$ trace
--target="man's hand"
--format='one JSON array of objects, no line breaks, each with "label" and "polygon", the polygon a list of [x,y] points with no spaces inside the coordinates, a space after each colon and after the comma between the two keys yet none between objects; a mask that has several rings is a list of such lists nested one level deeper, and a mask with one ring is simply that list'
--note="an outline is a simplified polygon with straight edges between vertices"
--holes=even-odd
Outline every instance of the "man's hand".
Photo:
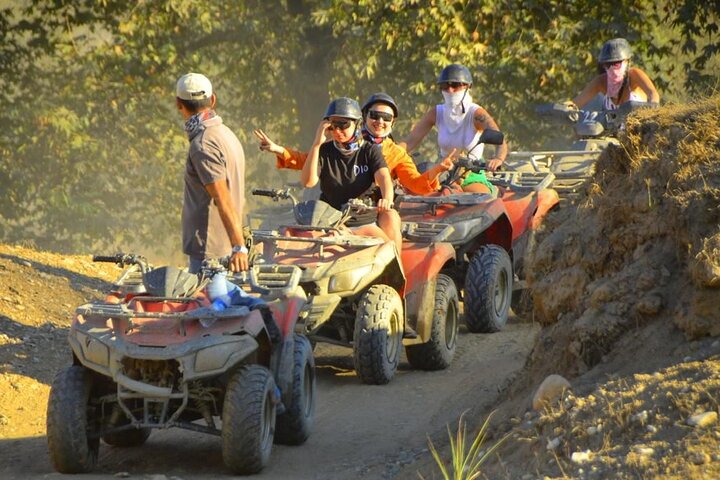
[{"label": "man's hand", "polygon": [[487,163],[487,170],[494,172],[495,171],[504,163],[504,160],[502,160],[498,158],[491,158]]},{"label": "man's hand", "polygon": [[265,132],[260,129],[255,129],[253,132],[260,142],[259,147],[261,151],[267,151],[273,153],[277,155],[281,155],[285,152],[285,148],[275,143],[269,138]]},{"label": "man's hand", "polygon": [[248,270],[249,266],[248,258],[248,254],[244,252],[236,252],[231,256],[230,261],[230,270],[233,272],[237,272],[244,271]]},{"label": "man's hand", "polygon": [[378,200],[377,206],[379,211],[381,212],[388,211],[393,209],[393,202],[388,199],[382,198]]},{"label": "man's hand", "polygon": [[446,157],[441,160],[438,164],[442,172],[450,171],[453,167],[457,158],[457,149],[453,148],[450,152]]},{"label": "man's hand", "polygon": [[318,126],[315,136],[314,141],[314,145],[318,146],[324,143],[331,132],[329,128],[331,124],[330,121],[323,119]]}]

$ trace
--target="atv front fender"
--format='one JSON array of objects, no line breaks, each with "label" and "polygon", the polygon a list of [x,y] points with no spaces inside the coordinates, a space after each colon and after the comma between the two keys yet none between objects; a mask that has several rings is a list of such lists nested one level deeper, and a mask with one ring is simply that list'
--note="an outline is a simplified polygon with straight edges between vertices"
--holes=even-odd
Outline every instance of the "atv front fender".
[{"label": "atv front fender", "polygon": [[545,189],[538,192],[537,201],[537,208],[530,222],[530,229],[533,230],[537,229],[541,224],[548,212],[559,204],[559,195],[554,189]]},{"label": "atv front fender", "polygon": [[406,289],[404,293],[406,309],[406,317],[408,322],[416,331],[422,344],[430,339],[432,319],[434,311],[435,287],[435,280],[438,274],[447,263],[455,259],[455,250],[450,243],[436,243],[430,245],[407,243],[403,245],[402,259],[407,279]]}]

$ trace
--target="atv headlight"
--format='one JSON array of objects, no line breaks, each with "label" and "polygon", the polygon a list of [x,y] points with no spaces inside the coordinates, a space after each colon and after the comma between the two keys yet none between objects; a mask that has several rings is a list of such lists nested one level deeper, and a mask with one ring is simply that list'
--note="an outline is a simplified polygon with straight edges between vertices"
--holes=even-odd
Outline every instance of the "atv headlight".
[{"label": "atv headlight", "polygon": [[109,367],[109,350],[107,346],[96,338],[77,332],[77,340],[82,352],[82,357],[86,362],[105,368]]},{"label": "atv headlight", "polygon": [[477,232],[481,232],[489,226],[490,217],[484,213],[481,216],[468,220],[456,222],[453,223],[454,231],[449,238],[450,241],[456,241],[460,239],[468,238],[477,234]]},{"label": "atv headlight", "polygon": [[331,293],[354,290],[363,278],[370,273],[372,269],[372,265],[366,265],[362,267],[342,272],[335,275],[330,278],[328,286],[328,292]]}]

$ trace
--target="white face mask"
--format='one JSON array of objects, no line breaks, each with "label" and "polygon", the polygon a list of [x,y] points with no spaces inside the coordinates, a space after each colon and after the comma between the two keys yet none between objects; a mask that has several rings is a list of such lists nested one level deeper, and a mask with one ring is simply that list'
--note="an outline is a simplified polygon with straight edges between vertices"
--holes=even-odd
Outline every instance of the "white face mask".
[{"label": "white face mask", "polygon": [[451,109],[455,107],[460,105],[467,93],[467,90],[456,91],[452,93],[443,90],[442,93],[444,100],[446,106]]}]

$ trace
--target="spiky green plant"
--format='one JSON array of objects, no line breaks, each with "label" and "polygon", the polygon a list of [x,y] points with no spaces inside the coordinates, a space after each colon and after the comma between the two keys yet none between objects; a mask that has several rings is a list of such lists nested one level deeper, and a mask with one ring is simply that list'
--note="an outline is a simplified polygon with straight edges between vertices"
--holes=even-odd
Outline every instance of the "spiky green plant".
[{"label": "spiky green plant", "polygon": [[466,423],[463,412],[458,421],[458,428],[454,437],[448,424],[448,437],[450,442],[451,458],[448,464],[442,459],[430,438],[428,438],[429,447],[435,461],[439,468],[444,480],[474,480],[480,477],[482,465],[499,446],[507,439],[508,435],[503,437],[489,448],[482,451],[488,432],[489,422],[494,412],[490,412],[471,444],[467,447],[468,442]]}]

